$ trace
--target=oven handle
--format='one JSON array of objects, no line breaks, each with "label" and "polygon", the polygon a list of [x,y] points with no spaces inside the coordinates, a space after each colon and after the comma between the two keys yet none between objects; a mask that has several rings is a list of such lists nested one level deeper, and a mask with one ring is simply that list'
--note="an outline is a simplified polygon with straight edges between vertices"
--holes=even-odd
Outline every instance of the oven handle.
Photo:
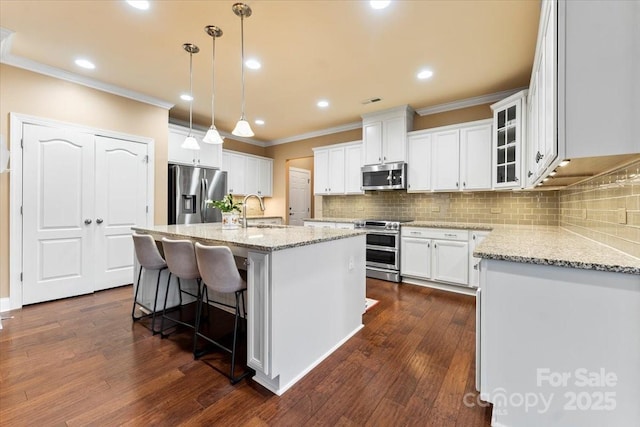
[{"label": "oven handle", "polygon": [[366,245],[366,249],[370,249],[375,250],[387,252],[398,252],[398,248],[391,247],[387,247],[371,245]]},{"label": "oven handle", "polygon": [[398,231],[388,230],[379,230],[363,229],[365,230],[367,234],[371,234],[390,235],[399,235],[399,233]]}]

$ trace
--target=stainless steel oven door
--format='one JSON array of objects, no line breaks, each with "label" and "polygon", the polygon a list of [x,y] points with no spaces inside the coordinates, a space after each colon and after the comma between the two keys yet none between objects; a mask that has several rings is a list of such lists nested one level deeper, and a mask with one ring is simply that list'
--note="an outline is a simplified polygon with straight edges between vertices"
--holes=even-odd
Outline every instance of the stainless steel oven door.
[{"label": "stainless steel oven door", "polygon": [[366,248],[366,265],[368,266],[388,269],[395,270],[399,270],[398,255],[398,251],[392,248],[374,247],[367,245]]},{"label": "stainless steel oven door", "polygon": [[399,250],[399,232],[372,231],[368,231],[366,235],[366,245],[389,249]]}]

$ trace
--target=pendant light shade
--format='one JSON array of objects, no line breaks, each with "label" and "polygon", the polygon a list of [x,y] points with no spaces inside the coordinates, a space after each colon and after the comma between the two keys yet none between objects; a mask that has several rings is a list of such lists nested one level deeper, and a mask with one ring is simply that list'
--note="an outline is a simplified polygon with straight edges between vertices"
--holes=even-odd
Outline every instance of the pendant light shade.
[{"label": "pendant light shade", "polygon": [[198,53],[199,49],[196,45],[189,43],[183,44],[183,49],[189,53],[190,57],[189,65],[190,77],[190,90],[189,94],[190,98],[189,115],[189,133],[184,141],[181,146],[182,149],[198,150],[201,148],[192,133],[193,99],[193,63],[192,65],[193,54]]},{"label": "pendant light shade", "polygon": [[213,25],[205,26],[205,32],[212,37],[212,86],[211,109],[211,125],[203,139],[203,143],[214,144],[223,144],[223,139],[220,135],[215,126],[215,122],[214,118],[215,114],[215,46],[216,38],[221,37],[223,33],[219,27]]},{"label": "pendant light shade", "polygon": [[254,134],[249,124],[245,119],[245,93],[244,64],[244,35],[243,26],[244,18],[251,16],[252,12],[251,8],[247,5],[243,3],[236,3],[231,7],[234,13],[241,18],[241,69],[242,91],[241,98],[242,96],[242,107],[241,116],[232,133],[234,135],[244,137],[252,137]]}]

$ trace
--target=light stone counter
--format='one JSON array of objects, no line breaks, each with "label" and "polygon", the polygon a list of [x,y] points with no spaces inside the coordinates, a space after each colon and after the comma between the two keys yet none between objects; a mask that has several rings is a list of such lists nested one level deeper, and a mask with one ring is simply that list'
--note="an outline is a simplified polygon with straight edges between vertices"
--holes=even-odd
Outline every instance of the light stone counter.
[{"label": "light stone counter", "polygon": [[559,227],[545,226],[501,225],[494,225],[493,231],[476,248],[473,255],[480,258],[544,265],[551,265],[583,269],[624,273],[640,275],[640,259],[578,235]]},{"label": "light stone counter", "polygon": [[325,217],[321,218],[307,218],[303,219],[303,221],[324,222],[328,222],[347,223],[353,223],[362,219],[357,218],[340,218]]},{"label": "light stone counter", "polygon": [[365,234],[365,231],[355,230],[333,229],[322,229],[306,227],[281,225],[260,225],[232,230],[223,230],[221,223],[209,223],[205,224],[175,225],[159,225],[147,228],[133,227],[133,230],[153,235],[154,237],[163,236],[176,239],[187,238],[209,244],[223,244],[269,252],[346,238]]}]

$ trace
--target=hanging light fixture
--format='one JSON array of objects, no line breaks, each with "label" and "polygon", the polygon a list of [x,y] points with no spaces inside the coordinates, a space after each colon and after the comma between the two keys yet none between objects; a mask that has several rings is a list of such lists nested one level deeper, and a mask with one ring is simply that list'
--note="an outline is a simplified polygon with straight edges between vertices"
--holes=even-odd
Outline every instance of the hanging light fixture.
[{"label": "hanging light fixture", "polygon": [[221,29],[216,26],[210,25],[205,27],[205,32],[212,37],[213,42],[212,45],[212,92],[211,107],[212,123],[203,140],[204,143],[215,144],[223,144],[223,139],[217,130],[214,122],[215,102],[215,76],[214,72],[215,62],[215,44],[216,38],[221,37],[223,33]]},{"label": "hanging light fixture", "polygon": [[190,68],[190,90],[189,94],[190,98],[189,123],[189,133],[184,141],[180,147],[184,149],[199,150],[200,146],[195,138],[192,134],[192,127],[193,105],[193,75],[192,71],[193,69],[192,62],[193,54],[198,53],[199,49],[196,45],[189,43],[183,44],[183,49],[190,54]]},{"label": "hanging light fixture", "polygon": [[250,17],[252,13],[251,7],[243,3],[236,3],[231,7],[234,13],[241,18],[241,68],[242,90],[242,109],[240,118],[232,132],[233,135],[244,137],[251,137],[255,135],[245,117],[245,98],[244,65],[244,46],[243,23],[245,17]]}]

